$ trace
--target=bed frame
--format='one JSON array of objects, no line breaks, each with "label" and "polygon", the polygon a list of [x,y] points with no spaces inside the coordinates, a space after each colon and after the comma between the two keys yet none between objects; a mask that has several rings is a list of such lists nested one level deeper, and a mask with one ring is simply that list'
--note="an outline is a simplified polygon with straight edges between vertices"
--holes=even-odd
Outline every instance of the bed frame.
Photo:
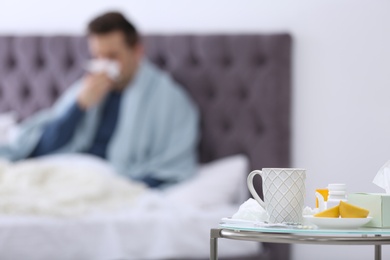
[{"label": "bed frame", "polygon": [[[199,106],[202,118],[201,125],[202,136],[199,147],[199,157],[202,162],[208,162],[231,155],[241,153],[249,157],[251,170],[266,167],[288,167],[290,163],[290,110],[291,88],[291,37],[287,34],[247,34],[245,35],[146,35],[143,39],[146,55],[161,68],[170,72],[176,80],[185,87]],[[0,112],[12,110],[16,111],[20,119],[25,118],[38,110],[50,106],[59,95],[74,81],[82,75],[85,62],[89,55],[85,36],[0,36]],[[291,249],[286,244],[266,244],[263,245],[263,255],[252,258],[239,258],[240,260],[249,259],[261,259],[284,260],[289,259]]]}]

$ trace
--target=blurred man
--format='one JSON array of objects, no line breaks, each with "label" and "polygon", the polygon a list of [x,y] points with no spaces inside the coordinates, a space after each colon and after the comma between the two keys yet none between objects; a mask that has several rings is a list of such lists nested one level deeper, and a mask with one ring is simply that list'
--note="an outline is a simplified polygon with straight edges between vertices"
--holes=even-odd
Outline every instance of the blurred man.
[{"label": "blurred man", "polygon": [[161,71],[143,57],[143,47],[136,29],[121,13],[110,12],[93,19],[88,26],[88,42],[90,51],[96,62],[100,62],[101,68],[88,73],[71,87],[50,110],[42,112],[22,124],[22,130],[16,141],[11,145],[0,148],[0,156],[15,160],[57,153],[88,153],[105,159],[113,165],[118,173],[125,175],[132,179],[142,181],[152,187],[179,182],[189,177],[194,171],[196,163],[196,150],[198,135],[198,116],[196,108],[183,89],[179,86],[165,73]]}]

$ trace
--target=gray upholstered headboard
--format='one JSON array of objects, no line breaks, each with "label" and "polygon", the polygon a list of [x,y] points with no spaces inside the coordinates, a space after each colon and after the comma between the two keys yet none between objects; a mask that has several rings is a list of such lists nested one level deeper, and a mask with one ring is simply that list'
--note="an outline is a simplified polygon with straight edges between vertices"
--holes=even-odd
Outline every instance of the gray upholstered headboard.
[{"label": "gray upholstered headboard", "polygon": [[[158,65],[171,73],[175,79],[185,86],[199,106],[202,114],[202,138],[199,149],[201,161],[206,162],[232,154],[243,153],[249,156],[252,169],[266,167],[284,167],[289,165],[290,151],[290,96],[291,74],[291,37],[286,34],[271,34],[267,35],[150,35],[143,37],[147,56]],[[21,119],[38,110],[51,105],[57,96],[61,93],[75,80],[82,75],[82,68],[88,56],[87,39],[77,36],[16,36],[0,36],[0,111],[16,110]]]}]

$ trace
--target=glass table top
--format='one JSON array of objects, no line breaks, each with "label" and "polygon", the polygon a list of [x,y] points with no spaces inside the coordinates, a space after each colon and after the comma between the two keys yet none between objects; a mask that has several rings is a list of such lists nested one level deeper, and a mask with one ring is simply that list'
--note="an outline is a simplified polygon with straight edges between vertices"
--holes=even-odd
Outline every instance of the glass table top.
[{"label": "glass table top", "polygon": [[251,224],[247,223],[243,224],[232,224],[220,223],[218,228],[239,231],[249,231],[267,233],[280,233],[299,234],[303,234],[307,235],[311,234],[324,235],[328,234],[329,235],[358,235],[356,234],[365,235],[390,235],[390,228],[386,229],[376,228],[368,228],[344,229],[321,229],[314,226],[289,226],[285,227],[281,226],[270,226],[266,227],[254,224],[256,223]]}]

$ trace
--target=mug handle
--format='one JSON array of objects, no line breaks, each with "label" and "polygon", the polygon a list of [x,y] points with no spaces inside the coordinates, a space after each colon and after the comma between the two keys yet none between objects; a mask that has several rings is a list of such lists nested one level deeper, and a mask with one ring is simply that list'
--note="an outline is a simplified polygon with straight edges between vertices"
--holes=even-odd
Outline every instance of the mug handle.
[{"label": "mug handle", "polygon": [[248,175],[247,180],[247,185],[250,192],[257,202],[265,209],[265,205],[264,201],[260,198],[255,189],[253,183],[253,179],[256,174],[259,174],[261,178],[262,171],[258,170],[254,170]]}]

